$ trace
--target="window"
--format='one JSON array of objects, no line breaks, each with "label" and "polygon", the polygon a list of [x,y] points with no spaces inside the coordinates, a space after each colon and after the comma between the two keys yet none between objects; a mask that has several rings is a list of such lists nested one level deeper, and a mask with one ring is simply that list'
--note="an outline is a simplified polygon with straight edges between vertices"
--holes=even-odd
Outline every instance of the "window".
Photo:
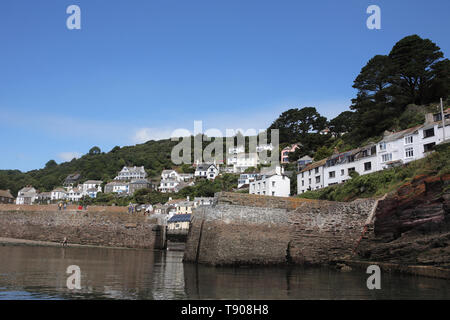
[{"label": "window", "polygon": [[272,181],[272,187],[275,187],[275,181]]},{"label": "window", "polygon": [[341,169],[341,175],[342,177],[345,173],[344,169]]},{"label": "window", "polygon": [[355,171],[355,167],[351,167],[353,168],[349,168],[348,171],[348,175],[349,175],[353,172]]},{"label": "window", "polygon": [[316,176],[316,183],[320,183],[320,176]]},{"label": "window", "polygon": [[304,178],[304,173],[303,171],[301,177]]},{"label": "window", "polygon": [[371,162],[367,162],[365,163],[364,164],[364,170],[366,171],[370,171],[371,169]]},{"label": "window", "polygon": [[434,136],[434,128],[431,128],[423,131],[424,138],[426,138]]},{"label": "window", "polygon": [[424,152],[428,152],[432,151],[435,145],[434,141],[433,143],[425,144],[424,147]]},{"label": "window", "polygon": [[309,185],[311,185],[311,178],[309,178]]},{"label": "window", "polygon": [[354,162],[355,160],[355,159],[354,155],[349,156],[347,158],[348,162]]},{"label": "window", "polygon": [[386,154],[383,154],[382,157],[382,162],[384,162],[391,161],[392,159],[392,154],[390,153]]},{"label": "window", "polygon": [[272,192],[272,196],[275,196],[275,192],[273,190]]},{"label": "window", "polygon": [[330,171],[329,174],[329,178],[334,178],[335,176],[335,171]]},{"label": "window", "polygon": [[405,145],[410,144],[414,143],[413,142],[413,137],[411,134],[410,136],[406,136],[405,139]]},{"label": "window", "polygon": [[385,142],[381,142],[379,145],[380,150],[386,150],[386,143]]},{"label": "window", "polygon": [[406,158],[410,158],[414,156],[413,149],[411,146],[410,148],[406,148],[405,151],[405,156]]},{"label": "window", "polygon": [[304,180],[302,180],[302,186],[304,186]]},{"label": "window", "polygon": [[319,168],[317,168],[319,167],[315,168],[315,172],[316,174],[319,173]]}]

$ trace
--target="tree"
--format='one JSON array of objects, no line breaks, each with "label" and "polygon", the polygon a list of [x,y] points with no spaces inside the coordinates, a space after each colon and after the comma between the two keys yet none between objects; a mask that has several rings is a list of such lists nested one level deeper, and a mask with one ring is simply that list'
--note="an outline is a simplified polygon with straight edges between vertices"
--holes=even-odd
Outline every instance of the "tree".
[{"label": "tree", "polygon": [[89,151],[89,155],[96,155],[101,153],[101,149],[97,146],[92,147]]},{"label": "tree", "polygon": [[57,167],[57,164],[55,160],[50,160],[45,164],[45,168],[47,169]]},{"label": "tree", "polygon": [[357,117],[355,112],[349,111],[345,111],[341,113],[336,117],[329,122],[329,127],[330,131],[339,134],[351,132],[355,128],[357,121],[356,122]]},{"label": "tree", "polygon": [[438,61],[443,58],[443,54],[439,47],[429,39],[423,39],[417,35],[412,35],[404,38],[396,43],[389,54],[393,67],[393,74],[392,83],[399,88],[401,92],[407,99],[407,103],[423,104],[430,101],[426,101],[427,96],[426,92],[432,85],[436,75],[433,69]]},{"label": "tree", "polygon": [[272,124],[267,130],[278,129],[279,131],[280,144],[285,142],[292,143],[298,142],[306,139],[309,133],[315,131],[317,132],[325,128],[327,123],[327,119],[319,114],[315,107],[305,107],[301,109],[290,109],[282,113]]}]

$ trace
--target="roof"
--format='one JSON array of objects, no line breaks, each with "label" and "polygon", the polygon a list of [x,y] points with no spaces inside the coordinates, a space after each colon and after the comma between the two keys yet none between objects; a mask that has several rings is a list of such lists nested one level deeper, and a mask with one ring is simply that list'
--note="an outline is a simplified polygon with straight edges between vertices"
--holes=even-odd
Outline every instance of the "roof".
[{"label": "roof", "polygon": [[165,205],[175,204],[181,202],[185,201],[185,199],[172,199],[174,200],[170,200],[165,203]]},{"label": "roof", "polygon": [[85,191],[87,192],[97,192],[97,189],[93,188],[90,188]]},{"label": "roof", "polygon": [[217,167],[213,164],[209,164],[201,163],[203,164],[199,164],[196,168],[196,171],[205,171],[209,169],[209,167],[214,166],[217,170]]},{"label": "roof", "polygon": [[137,180],[133,180],[129,183],[132,184],[149,184],[149,181],[146,179],[135,179]]},{"label": "roof", "polygon": [[128,185],[128,183],[126,182],[114,181],[112,181],[106,184],[107,186],[122,185]]},{"label": "roof", "polygon": [[104,181],[96,180],[88,180],[83,183],[85,184],[102,184],[103,182]]},{"label": "roof", "polygon": [[168,174],[172,172],[178,173],[174,170],[172,169],[169,170],[167,169],[165,170],[164,171],[163,169],[162,174]]},{"label": "roof", "polygon": [[424,125],[420,125],[413,127],[400,131],[396,132],[386,135],[385,136],[382,140],[382,142],[387,142],[397,140],[407,135],[412,134],[423,126]]},{"label": "roof", "polygon": [[191,214],[175,214],[175,215],[171,217],[168,221],[169,223],[172,222],[172,223],[177,222],[190,222],[191,218]]},{"label": "roof", "polygon": [[132,172],[145,173],[145,171],[144,166],[139,167],[133,166],[135,167],[129,167],[125,166],[122,168],[122,172],[124,170],[129,170],[127,171]]},{"label": "roof", "polygon": [[11,194],[9,190],[0,190],[0,197],[9,198],[14,198]]},{"label": "roof", "polygon": [[24,192],[22,193],[27,192],[33,191],[34,188],[32,187],[25,187],[20,190],[18,191],[20,192]]},{"label": "roof", "polygon": [[56,188],[51,191],[53,192],[62,192],[67,193],[65,192],[67,191],[62,188]]},{"label": "roof", "polygon": [[308,171],[316,168],[322,166],[324,166],[327,160],[328,159],[323,159],[312,163],[308,165],[302,170],[300,172]]}]

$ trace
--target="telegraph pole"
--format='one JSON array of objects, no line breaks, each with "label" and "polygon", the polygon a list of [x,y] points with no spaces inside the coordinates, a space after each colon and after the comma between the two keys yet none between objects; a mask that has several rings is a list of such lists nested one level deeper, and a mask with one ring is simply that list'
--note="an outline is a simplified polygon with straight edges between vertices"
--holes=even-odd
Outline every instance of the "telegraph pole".
[{"label": "telegraph pole", "polygon": [[441,115],[442,120],[443,132],[443,141],[447,140],[446,139],[445,132],[445,118],[443,110],[443,101],[441,97],[440,99]]}]

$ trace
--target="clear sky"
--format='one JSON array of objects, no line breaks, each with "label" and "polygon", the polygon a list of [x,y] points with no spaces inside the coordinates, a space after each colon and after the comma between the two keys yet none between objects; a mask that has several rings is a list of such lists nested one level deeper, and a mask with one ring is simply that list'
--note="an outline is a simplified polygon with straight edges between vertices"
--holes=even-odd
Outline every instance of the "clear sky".
[{"label": "clear sky", "polygon": [[[388,54],[395,42],[408,35],[415,34],[434,40],[448,58],[450,50],[450,1],[382,0],[317,0],[313,1],[287,0],[76,0],[0,0],[0,134],[2,141],[0,168],[27,170],[41,168],[50,159],[62,162],[85,153],[95,144],[106,152],[115,146],[133,145],[147,140],[169,137],[173,129],[185,128],[193,132],[193,120],[203,120],[203,128],[234,129],[265,129],[281,112],[294,107],[314,106],[329,119],[346,110],[355,94],[352,83],[363,65],[375,54]],[[66,26],[66,8],[73,3],[81,7],[81,30],[68,30]],[[366,27],[367,7],[376,3],[381,9],[381,30],[370,30]]]}]

